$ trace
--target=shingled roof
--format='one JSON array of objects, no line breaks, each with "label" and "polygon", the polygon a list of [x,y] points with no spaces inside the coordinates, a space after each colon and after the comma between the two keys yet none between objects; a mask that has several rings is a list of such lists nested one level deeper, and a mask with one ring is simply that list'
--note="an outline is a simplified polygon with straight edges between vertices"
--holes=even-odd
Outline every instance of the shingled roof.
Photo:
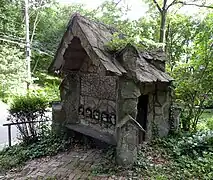
[{"label": "shingled roof", "polygon": [[[49,68],[49,71],[61,71],[65,63],[64,56],[65,52],[69,45],[71,41],[74,37],[78,37],[84,50],[94,64],[98,64],[96,63],[100,61],[107,71],[114,73],[119,76],[126,75],[132,78],[137,81],[144,82],[153,82],[160,81],[165,82],[169,82],[173,79],[164,72],[164,68],[157,66],[155,62],[159,61],[164,63],[165,59],[164,53],[155,51],[151,52],[139,52],[133,45],[128,45],[122,50],[117,54],[120,54],[116,56],[105,49],[106,44],[112,40],[112,37],[115,30],[101,23],[90,20],[76,13],[71,17],[71,19],[68,24],[67,29],[62,39],[53,61]],[[126,59],[127,55],[131,59],[130,61]],[[132,60],[136,62],[133,62],[134,66],[130,65]]]}]

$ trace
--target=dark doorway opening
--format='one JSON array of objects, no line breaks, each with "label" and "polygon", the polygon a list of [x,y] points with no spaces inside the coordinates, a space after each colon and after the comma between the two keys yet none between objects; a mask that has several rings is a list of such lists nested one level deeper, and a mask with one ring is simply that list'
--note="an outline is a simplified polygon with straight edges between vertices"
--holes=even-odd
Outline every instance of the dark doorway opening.
[{"label": "dark doorway opening", "polygon": [[[137,122],[142,126],[145,131],[147,130],[147,118],[148,102],[148,95],[141,95],[138,100],[137,111],[138,109],[137,118]],[[141,144],[144,140],[145,142],[145,132],[140,131],[139,134],[139,144]]]}]

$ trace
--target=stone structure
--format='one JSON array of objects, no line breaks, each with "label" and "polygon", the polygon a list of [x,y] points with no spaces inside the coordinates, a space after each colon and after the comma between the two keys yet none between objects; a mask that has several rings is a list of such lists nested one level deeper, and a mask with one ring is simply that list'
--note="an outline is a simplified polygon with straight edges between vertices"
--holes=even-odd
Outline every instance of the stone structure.
[{"label": "stone structure", "polygon": [[136,47],[130,44],[118,52],[113,54],[107,51],[106,45],[112,38],[114,30],[101,23],[92,21],[78,14],[74,14],[71,19],[68,25],[57,52],[55,58],[48,70],[61,73],[63,80],[60,86],[61,102],[53,107],[53,120],[55,124],[62,124],[71,129],[117,146],[117,159],[119,164],[128,165],[132,164],[137,156],[137,151],[138,145],[144,141],[152,139],[153,135],[166,136],[170,129],[169,117],[170,103],[170,90],[169,86],[172,80],[170,76],[165,73],[165,58],[164,53],[159,50],[150,52],[139,52]]}]

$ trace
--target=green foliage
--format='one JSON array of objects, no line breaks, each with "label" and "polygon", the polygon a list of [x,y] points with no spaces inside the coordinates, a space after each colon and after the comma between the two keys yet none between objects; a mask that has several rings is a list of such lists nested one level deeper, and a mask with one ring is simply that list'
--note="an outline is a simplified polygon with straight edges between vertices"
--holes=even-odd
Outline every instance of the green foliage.
[{"label": "green foliage", "polygon": [[123,171],[123,167],[117,165],[116,162],[115,156],[116,152],[116,151],[115,147],[108,147],[103,153],[104,158],[102,162],[99,163],[91,169],[93,175],[94,173],[94,175],[101,174],[105,174],[112,175],[119,172],[119,171]]},{"label": "green foliage", "polygon": [[35,87],[36,90],[35,91],[42,96],[45,97],[46,100],[51,103],[53,101],[59,101],[60,99],[59,91],[60,79],[56,77],[50,76],[45,73],[39,72],[38,72],[34,75],[36,76],[36,80],[34,81],[38,86]]},{"label": "green foliage", "polygon": [[136,47],[140,50],[150,50],[163,47],[161,43],[155,43],[154,41],[150,40],[147,39],[142,37],[136,36],[132,36],[122,35],[122,34],[118,32],[119,33],[114,33],[113,36],[112,40],[108,43],[106,45],[107,49],[111,52],[115,52],[120,50],[126,46],[128,44],[134,45]]},{"label": "green foliage", "polygon": [[23,95],[14,97],[13,101],[10,107],[10,110],[9,110],[11,114],[15,113],[24,112],[24,113],[40,111],[41,110],[45,110],[47,108],[48,104],[47,100],[46,100],[45,96],[39,96],[36,94],[28,93],[27,95]]},{"label": "green foliage", "polygon": [[[9,97],[13,95],[23,91],[25,85],[24,83],[26,78],[25,73],[24,47],[19,44],[22,42],[24,35],[24,27],[22,9],[22,2],[17,0],[12,1],[8,0],[1,0],[0,15],[0,98],[6,102],[11,98]],[[8,43],[11,41],[17,42],[14,44]]]},{"label": "green foliage", "polygon": [[213,174],[212,175],[213,161],[212,141],[213,135],[211,130],[207,132],[202,132],[194,134],[188,135],[183,135],[179,137],[171,137],[163,139],[159,139],[154,141],[149,145],[144,145],[140,151],[138,156],[138,160],[134,167],[134,170],[141,174],[143,178],[160,179],[211,179]]},{"label": "green foliage", "polygon": [[207,125],[208,129],[213,130],[213,118],[209,118],[207,122]]},{"label": "green foliage", "polygon": [[41,121],[44,122],[49,120],[49,118],[46,114],[47,112],[46,108],[48,107],[48,102],[45,97],[38,94],[33,93],[29,93],[26,95],[16,96],[13,100],[9,110],[10,116],[9,114],[8,120],[13,123],[19,123],[15,125],[19,131],[20,137],[20,138],[24,143],[29,144],[33,142],[38,140],[40,135],[39,132],[39,128],[37,127],[41,124],[37,121]]},{"label": "green foliage", "polygon": [[[182,156],[189,156],[193,158],[202,157],[207,153],[213,152],[213,131],[209,131],[211,130],[207,131],[201,131],[194,134],[182,136],[179,138],[172,138],[164,140],[160,140],[161,142],[164,146],[165,147],[169,148],[175,157]],[[175,146],[174,144],[175,142]]]},{"label": "green foliage", "polygon": [[12,94],[16,94],[21,91],[24,88],[25,84],[25,61],[23,58],[23,54],[19,48],[13,46],[5,45],[0,45],[0,88],[1,94],[0,98],[7,99]]},{"label": "green foliage", "polygon": [[115,157],[113,151],[107,151],[105,159],[91,171],[95,174],[111,174],[116,175],[123,174],[121,175],[127,177],[130,179],[158,179],[208,179],[212,179],[213,166],[213,131],[203,131],[198,133],[192,134],[183,134],[181,135],[158,139],[155,140],[150,143],[144,143],[141,147],[139,151],[137,160],[132,168],[125,168],[118,166],[114,163],[115,161]]},{"label": "green foliage", "polygon": [[[176,80],[174,84],[175,88],[176,101],[183,109],[181,121],[182,129],[186,131],[195,130],[197,129],[197,125],[207,103],[212,96],[213,83],[212,77],[213,67],[213,63],[209,60],[213,58],[212,49],[212,42],[211,38],[213,30],[212,29],[212,23],[211,19],[213,14],[209,14],[203,21],[193,20],[192,24],[188,19],[184,20],[186,26],[191,28],[187,28],[185,33],[182,32],[182,27],[180,34],[182,33],[182,35],[178,36],[178,42],[181,38],[183,43],[179,45],[180,48],[179,53],[173,50],[169,53],[174,53],[171,58],[173,58],[172,63],[176,62],[174,66],[172,66],[172,74]],[[180,58],[179,62],[176,61],[175,58]],[[176,42],[175,42],[173,47],[177,47]]]},{"label": "green foliage", "polygon": [[24,31],[23,33],[24,26],[23,21],[24,17],[22,13],[22,2],[19,0],[13,0],[12,2],[9,0],[1,0],[0,3],[1,3],[0,12],[0,37],[7,37],[9,36],[14,39],[15,38],[18,36],[22,36],[24,35]]},{"label": "green foliage", "polygon": [[173,162],[170,165],[174,166],[169,168],[172,170],[171,168],[176,168],[175,172],[173,172],[173,176],[177,178],[174,179],[179,179],[183,178],[188,179],[188,178],[192,179],[196,178],[207,179],[211,179],[213,174],[212,175],[213,167],[213,132],[211,131],[202,131],[197,133],[189,135],[184,135],[179,137],[167,138],[163,140],[161,139],[155,142],[155,147],[157,146],[162,148],[168,152],[168,155]]},{"label": "green foliage", "polygon": [[200,130],[213,130],[213,113],[211,109],[207,109],[209,110],[205,110],[201,116],[199,120],[197,129]]}]

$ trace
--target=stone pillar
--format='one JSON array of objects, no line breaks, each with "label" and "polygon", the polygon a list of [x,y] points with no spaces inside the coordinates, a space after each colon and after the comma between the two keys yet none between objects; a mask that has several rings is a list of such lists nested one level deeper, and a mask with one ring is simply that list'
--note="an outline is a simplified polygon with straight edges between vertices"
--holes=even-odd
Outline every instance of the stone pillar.
[{"label": "stone pillar", "polygon": [[[170,115],[170,111],[171,101],[169,89],[168,84],[164,83],[165,84],[161,83],[156,86],[156,92],[154,95],[154,122],[156,126],[155,132],[157,130],[157,135],[160,137],[162,137],[167,136],[170,130],[170,121],[169,119]],[[152,130],[154,131],[154,129]]]},{"label": "stone pillar", "polygon": [[53,102],[52,105],[52,127],[53,131],[57,133],[57,134],[61,134],[61,130],[62,132],[64,128],[63,124],[64,126],[65,118],[65,111],[63,110],[61,102]]},{"label": "stone pillar", "polygon": [[118,164],[126,167],[131,166],[132,166],[137,159],[138,147],[138,130],[136,126],[130,122],[126,122],[128,123],[123,126],[118,128],[117,146],[116,153],[116,159]]},{"label": "stone pillar", "polygon": [[64,81],[65,81],[64,84],[65,84],[64,87],[65,90],[63,96],[60,96],[63,98],[62,101],[63,108],[65,112],[66,116],[66,123],[78,123],[78,109],[80,94],[80,82],[79,75],[77,74],[69,74]]},{"label": "stone pillar", "polygon": [[177,133],[179,131],[180,119],[181,112],[181,108],[176,106],[172,106],[171,111],[171,115],[170,119],[171,117],[170,121],[171,125],[170,124],[171,128],[171,131],[175,133]]},{"label": "stone pillar", "polygon": [[128,80],[123,78],[119,78],[118,99],[118,116],[116,129],[117,141],[117,163],[124,166],[129,166],[133,165],[137,158],[138,145],[138,125],[136,121],[135,121],[137,114],[137,110],[138,98],[140,95],[140,90],[137,86],[132,80]]}]

